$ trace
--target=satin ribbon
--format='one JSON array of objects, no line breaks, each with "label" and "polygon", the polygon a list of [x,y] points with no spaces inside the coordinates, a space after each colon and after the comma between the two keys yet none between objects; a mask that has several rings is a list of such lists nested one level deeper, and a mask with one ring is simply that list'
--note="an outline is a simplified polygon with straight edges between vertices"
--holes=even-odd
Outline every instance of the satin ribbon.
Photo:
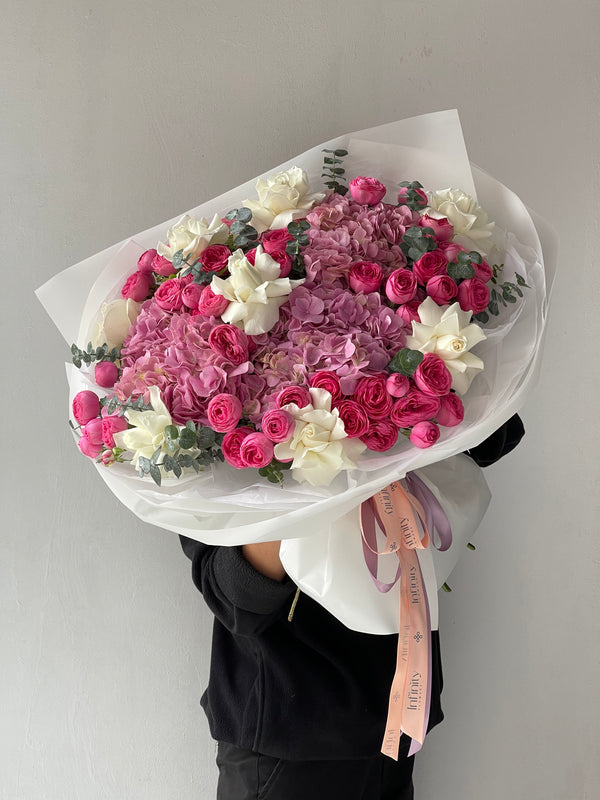
[{"label": "satin ribbon", "polygon": [[[428,598],[416,550],[428,548],[431,539],[429,529],[438,537],[438,549],[445,550],[450,547],[452,539],[450,524],[441,506],[429,488],[413,473],[409,473],[404,480],[404,486],[399,482],[393,482],[361,505],[359,513],[365,561],[375,585],[380,592],[387,592],[399,581],[400,625],[396,669],[391,689],[386,726],[382,748],[384,754],[397,761],[401,735],[405,732],[411,739],[409,756],[421,749],[427,730],[431,698],[431,628]],[[378,557],[395,553],[398,559],[398,566],[394,580],[386,583],[377,578]],[[385,547],[379,551],[377,546],[377,525],[386,535]]]}]

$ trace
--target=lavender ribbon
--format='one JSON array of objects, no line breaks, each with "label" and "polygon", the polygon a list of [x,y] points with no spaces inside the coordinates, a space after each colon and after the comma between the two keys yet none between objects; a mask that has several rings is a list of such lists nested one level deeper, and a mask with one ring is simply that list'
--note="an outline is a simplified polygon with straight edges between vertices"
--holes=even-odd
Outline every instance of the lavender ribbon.
[{"label": "lavender ribbon", "polygon": [[441,505],[433,493],[419,477],[413,472],[408,472],[405,479],[408,490],[420,501],[425,511],[426,519],[426,525],[432,537],[437,533],[439,541],[439,545],[434,542],[436,548],[442,552],[448,550],[452,543],[452,535],[450,523]]}]

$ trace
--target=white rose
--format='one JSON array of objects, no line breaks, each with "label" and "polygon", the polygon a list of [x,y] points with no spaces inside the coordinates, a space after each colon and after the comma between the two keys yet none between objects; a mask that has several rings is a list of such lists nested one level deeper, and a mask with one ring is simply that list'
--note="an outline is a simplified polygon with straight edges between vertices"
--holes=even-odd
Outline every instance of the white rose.
[{"label": "white rose", "polygon": [[325,197],[325,193],[309,193],[309,183],[305,171],[297,167],[293,167],[288,170],[268,177],[266,180],[258,179],[256,189],[259,197],[258,201],[246,200],[242,204],[251,210],[253,215],[251,224],[260,233],[268,229],[286,228],[292,220],[305,217],[314,204],[321,201]]},{"label": "white rose", "polygon": [[183,249],[183,257],[191,256],[193,260],[197,259],[202,251],[211,244],[224,244],[229,236],[229,228],[221,222],[219,216],[215,214],[210,224],[205,218],[195,219],[185,214],[174,227],[169,229],[167,233],[169,245],[159,242],[157,246],[157,253],[172,262],[174,254]]},{"label": "white rose", "polygon": [[[129,409],[124,412],[127,422],[135,427],[114,434],[114,439],[117,446],[133,453],[133,464],[137,468],[140,456],[150,459],[159,446],[163,449],[163,453],[167,453],[164,431],[166,427],[172,424],[170,413],[162,401],[158,387],[152,386],[149,390],[152,410],[140,411]],[[161,456],[159,463],[163,460]]]},{"label": "white rose", "polygon": [[488,221],[488,215],[473,197],[458,189],[445,189],[428,194],[429,207],[422,212],[436,219],[446,217],[454,227],[453,241],[465,247],[468,251],[475,250],[485,256],[486,252],[485,248],[490,244],[494,223]]},{"label": "white rose", "polygon": [[274,452],[276,458],[285,461],[292,460],[291,470],[294,478],[299,482],[307,482],[314,486],[327,486],[343,470],[349,470],[356,467],[356,459],[367,448],[360,440],[348,437],[337,409],[331,410],[331,394],[324,389],[310,388],[312,404],[301,408],[294,404],[285,405],[283,409],[292,415],[296,422],[292,438],[286,442],[275,445]]},{"label": "white rose", "polygon": [[257,335],[268,332],[275,325],[279,318],[279,308],[287,299],[290,291],[305,281],[280,277],[281,266],[258,245],[256,252],[254,266],[249,262],[241,249],[234,252],[228,259],[229,278],[225,279],[214,276],[210,285],[213,292],[223,296],[231,302],[221,317],[224,322],[234,324],[244,330],[249,335]]},{"label": "white rose", "polygon": [[439,306],[429,297],[417,308],[421,322],[412,322],[413,335],[406,338],[406,346],[424,353],[431,352],[443,359],[452,376],[452,388],[460,394],[465,394],[475,376],[485,366],[481,359],[469,352],[472,347],[487,337],[478,325],[471,323],[472,311],[462,311],[458,302],[448,306]]},{"label": "white rose", "polygon": [[142,304],[129,299],[117,299],[108,303],[103,303],[93,324],[89,338],[95,348],[107,343],[109,349],[116,347],[120,348],[129,333],[131,326],[139,314]]}]

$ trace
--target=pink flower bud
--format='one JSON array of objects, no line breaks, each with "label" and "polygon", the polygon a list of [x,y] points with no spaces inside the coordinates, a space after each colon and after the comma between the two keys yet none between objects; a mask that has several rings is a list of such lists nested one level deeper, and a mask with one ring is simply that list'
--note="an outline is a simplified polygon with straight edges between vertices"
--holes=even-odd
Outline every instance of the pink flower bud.
[{"label": "pink flower bud", "polygon": [[100,453],[102,449],[102,444],[95,444],[84,434],[79,438],[78,443],[79,448],[82,453],[88,457],[96,459]]},{"label": "pink flower bud", "polygon": [[386,193],[386,186],[379,181],[371,177],[358,176],[349,183],[350,194],[355,202],[367,205],[375,205],[383,199]]},{"label": "pink flower bud", "polygon": [[157,254],[156,249],[151,249],[144,252],[137,262],[138,270],[147,273],[151,273],[154,271],[153,266],[153,261]]},{"label": "pink flower bud", "polygon": [[105,416],[102,420],[102,440],[105,446],[112,449],[115,445],[114,434],[126,430],[128,427],[128,423],[124,416],[119,416],[117,413],[109,416]]},{"label": "pink flower bud", "polygon": [[89,421],[83,428],[83,434],[94,446],[103,445],[102,426],[102,418],[98,417]]},{"label": "pink flower bud", "polygon": [[422,449],[430,447],[438,441],[440,433],[439,427],[434,423],[430,421],[423,421],[418,423],[413,427],[409,437],[411,442],[416,446]]},{"label": "pink flower bud", "polygon": [[154,283],[154,279],[152,274],[138,270],[130,275],[127,279],[121,290],[121,294],[123,298],[132,300],[135,302],[142,302],[147,298]]},{"label": "pink flower bud", "polygon": [[83,390],[74,397],[72,405],[73,416],[80,425],[85,425],[92,419],[96,417],[100,414],[100,405],[98,396],[93,392],[89,390]]},{"label": "pink flower bud", "polygon": [[94,372],[96,384],[102,387],[107,388],[113,387],[119,376],[119,371],[116,365],[110,361],[103,361],[96,364]]}]

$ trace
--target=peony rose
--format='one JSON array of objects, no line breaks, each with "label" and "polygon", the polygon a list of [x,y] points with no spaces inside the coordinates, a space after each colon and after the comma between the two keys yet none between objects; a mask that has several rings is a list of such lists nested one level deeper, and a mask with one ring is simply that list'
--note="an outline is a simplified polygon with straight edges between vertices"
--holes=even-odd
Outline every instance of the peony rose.
[{"label": "peony rose", "polygon": [[99,398],[92,390],[84,390],[77,393],[73,399],[72,404],[72,411],[75,419],[79,425],[86,425],[92,419],[96,418],[100,413],[100,405]]},{"label": "peony rose", "polygon": [[446,257],[449,264],[450,263],[455,262],[459,253],[462,252],[467,252],[466,248],[454,242],[439,242],[438,249],[442,251]]},{"label": "peony rose", "polygon": [[264,414],[261,420],[261,427],[264,434],[273,442],[277,443],[285,441],[292,435],[295,427],[295,419],[288,413],[280,409],[272,409]]},{"label": "peony rose", "polygon": [[464,418],[464,406],[459,396],[455,393],[452,393],[440,398],[440,408],[436,415],[436,420],[438,424],[448,427],[452,427],[461,423]]},{"label": "peony rose", "polygon": [[91,458],[97,458],[102,450],[102,444],[96,444],[91,441],[84,433],[78,440],[78,446],[81,452],[85,455]]},{"label": "peony rose", "polygon": [[215,326],[211,331],[208,338],[208,344],[213,351],[222,356],[235,365],[239,365],[247,361],[249,356],[248,347],[249,341],[247,335],[240,329],[231,325],[223,324]]},{"label": "peony rose", "polygon": [[462,281],[458,287],[458,301],[463,311],[471,311],[475,314],[479,313],[487,308],[490,296],[490,291],[486,284],[477,278],[473,278]]},{"label": "peony rose", "polygon": [[348,275],[349,284],[353,291],[358,292],[370,293],[378,291],[383,280],[384,276],[383,270],[380,265],[369,261],[359,261],[351,264]]},{"label": "peony rose", "polygon": [[205,287],[195,282],[188,282],[183,288],[181,294],[183,305],[190,309],[197,309]]},{"label": "peony rose", "polygon": [[228,261],[231,251],[228,247],[222,244],[214,244],[207,247],[202,251],[201,260],[202,270],[206,272],[214,272],[219,273],[226,270]]},{"label": "peony rose", "polygon": [[154,249],[149,249],[142,254],[138,260],[137,265],[139,271],[146,273],[151,273],[154,271],[153,266],[153,261],[157,254],[157,251]]},{"label": "peony rose", "polygon": [[254,433],[253,429],[249,427],[239,427],[225,434],[221,447],[224,458],[228,463],[237,469],[242,469],[247,467],[241,456],[240,451],[243,440],[250,434]]},{"label": "peony rose", "polygon": [[276,405],[280,408],[288,404],[294,404],[299,408],[303,408],[311,404],[311,397],[309,391],[305,387],[293,385],[283,388],[276,397]]},{"label": "peony rose", "polygon": [[101,421],[102,435],[102,439],[104,444],[107,448],[111,448],[115,447],[114,434],[125,430],[129,427],[126,419],[118,414],[104,416]]},{"label": "peony rose", "polygon": [[389,420],[377,420],[371,424],[366,434],[360,437],[361,441],[371,450],[377,452],[384,452],[390,449],[396,444],[398,437],[398,426]]},{"label": "peony rose", "polygon": [[83,428],[83,435],[85,435],[93,445],[103,445],[102,424],[102,419],[100,416],[89,421]]},{"label": "peony rose", "polygon": [[370,177],[356,176],[349,184],[349,188],[352,199],[358,203],[366,205],[375,205],[383,200],[387,190],[384,184],[374,178]]},{"label": "peony rose", "polygon": [[446,256],[441,250],[437,249],[426,253],[413,263],[413,271],[419,283],[425,286],[432,277],[447,274],[447,266],[448,262]]},{"label": "peony rose", "polygon": [[129,299],[121,298],[102,305],[92,326],[89,338],[95,348],[101,346],[106,343],[110,349],[115,347],[120,348],[128,334],[141,309],[141,304]]},{"label": "peony rose", "polygon": [[452,238],[454,231],[453,227],[447,218],[443,217],[436,218],[432,217],[425,213],[420,218],[418,223],[420,227],[426,227],[432,229],[435,237],[438,242],[447,242]]},{"label": "peony rose", "polygon": [[207,415],[209,424],[212,429],[221,433],[228,432],[234,429],[240,421],[242,414],[242,402],[235,396],[228,393],[220,393],[213,397],[208,404],[207,409]]},{"label": "peony rose", "polygon": [[423,421],[416,424],[413,428],[409,437],[411,442],[416,446],[423,449],[430,447],[438,441],[440,434],[439,427],[434,423],[430,421]]},{"label": "peony rose", "polygon": [[310,386],[317,388],[324,389],[330,393],[332,397],[332,403],[342,399],[342,393],[338,376],[334,372],[324,371],[320,371],[311,375],[309,382]]},{"label": "peony rose", "polygon": [[418,299],[401,305],[397,308],[395,313],[400,317],[407,326],[411,326],[413,321],[418,322],[420,321],[418,310],[420,303]]},{"label": "peony rose", "polygon": [[389,395],[395,398],[403,397],[407,394],[410,388],[410,383],[409,378],[399,373],[392,373],[386,380],[386,389]]},{"label": "peony rose", "polygon": [[433,353],[426,353],[413,374],[413,379],[418,389],[425,394],[437,397],[449,394],[452,382],[452,377],[443,360],[438,356]]},{"label": "peony rose", "polygon": [[136,302],[142,302],[147,298],[154,283],[153,275],[139,270],[130,275],[126,280],[121,290],[121,294],[123,298],[132,300]]},{"label": "peony rose", "polygon": [[387,375],[383,374],[361,377],[355,388],[353,398],[366,412],[370,419],[382,419],[389,415],[392,407],[392,397],[387,393],[386,386]]},{"label": "peony rose", "polygon": [[245,200],[242,205],[252,211],[252,218],[251,225],[260,233],[269,228],[274,229],[285,228],[292,220],[304,218],[312,206],[324,198],[324,193],[309,193],[308,177],[305,171],[297,167],[270,176],[264,180],[260,179],[255,183],[259,201]]},{"label": "peony rose", "polygon": [[337,403],[336,407],[340,417],[344,424],[344,428],[348,437],[353,438],[361,437],[369,431],[370,424],[367,414],[363,408],[355,401],[348,399],[344,399]]},{"label": "peony rose", "polygon": [[427,395],[415,388],[413,388],[404,396],[395,401],[391,410],[390,418],[398,427],[405,428],[409,428],[422,421],[431,419],[435,417],[440,407],[440,401],[438,397]]},{"label": "peony rose", "polygon": [[153,272],[163,277],[167,277],[171,276],[174,272],[174,268],[170,260],[162,256],[157,253],[152,262]]},{"label": "peony rose", "polygon": [[273,442],[264,434],[257,431],[246,436],[243,440],[240,447],[240,457],[246,467],[259,469],[268,465],[273,460],[274,448]]},{"label": "peony rose", "polygon": [[96,364],[94,371],[94,378],[96,384],[104,388],[110,388],[115,384],[119,376],[119,370],[115,363],[110,361],[101,361]]},{"label": "peony rose", "polygon": [[455,281],[447,275],[438,275],[429,279],[426,284],[426,289],[427,293],[437,305],[446,305],[451,300],[455,298],[458,291],[458,287]]},{"label": "peony rose", "polygon": [[288,242],[293,241],[293,236],[288,232],[286,228],[282,228],[278,229],[268,230],[262,234],[260,241],[265,252],[274,257],[276,253],[285,253],[287,244]]},{"label": "peony rose", "polygon": [[489,264],[484,260],[480,264],[472,263],[472,266],[474,270],[474,278],[478,279],[485,283],[489,282],[493,276],[493,271]]},{"label": "peony rose", "polygon": [[226,298],[213,292],[210,286],[206,286],[201,295],[198,305],[198,311],[205,316],[220,316],[227,309],[229,302]]},{"label": "peony rose", "polygon": [[169,241],[168,245],[159,242],[157,249],[158,254],[171,262],[175,253],[181,250],[184,259],[188,257],[190,261],[195,261],[210,244],[223,244],[227,241],[229,234],[229,228],[220,221],[216,214],[210,223],[204,218],[195,219],[185,214],[167,233]]},{"label": "peony rose", "polygon": [[183,305],[182,294],[183,287],[180,278],[172,278],[164,281],[158,288],[154,296],[154,300],[160,308],[166,311],[180,311]]},{"label": "peony rose", "polygon": [[461,190],[453,189],[446,189],[431,193],[428,198],[429,206],[425,212],[431,217],[438,219],[442,217],[447,218],[454,228],[454,241],[466,247],[468,251],[473,249],[485,256],[485,249],[490,241],[494,224],[489,222],[487,213],[481,208],[475,199]]},{"label": "peony rose", "polygon": [[385,287],[385,292],[389,300],[394,303],[403,304],[412,300],[415,296],[417,289],[417,283],[416,278],[411,270],[400,268],[391,273],[388,278]]}]

